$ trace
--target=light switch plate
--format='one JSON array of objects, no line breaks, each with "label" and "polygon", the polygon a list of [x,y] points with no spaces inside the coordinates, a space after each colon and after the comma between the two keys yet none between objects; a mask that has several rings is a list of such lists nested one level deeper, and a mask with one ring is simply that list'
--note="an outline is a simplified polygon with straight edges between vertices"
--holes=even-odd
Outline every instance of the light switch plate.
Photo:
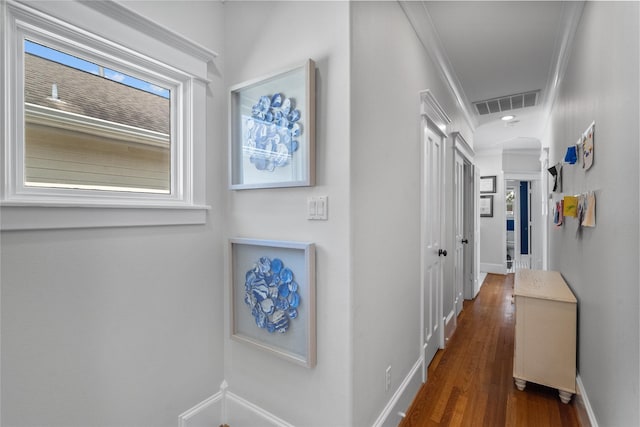
[{"label": "light switch plate", "polygon": [[307,219],[312,220],[328,220],[328,196],[311,196],[307,198]]},{"label": "light switch plate", "polygon": [[319,196],[318,198],[317,196],[316,209],[316,219],[323,220],[327,220],[328,218],[327,200],[327,196]]},{"label": "light switch plate", "polygon": [[314,197],[308,197],[307,202],[307,219],[315,219],[317,215],[317,202]]}]

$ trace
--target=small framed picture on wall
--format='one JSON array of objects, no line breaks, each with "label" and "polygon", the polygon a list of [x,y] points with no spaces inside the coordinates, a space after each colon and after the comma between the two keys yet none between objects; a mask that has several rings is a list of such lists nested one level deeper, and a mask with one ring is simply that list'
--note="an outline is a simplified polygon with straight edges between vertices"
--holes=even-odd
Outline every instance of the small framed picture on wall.
[{"label": "small framed picture on wall", "polygon": [[496,191],[496,176],[481,176],[480,179],[480,185],[479,189],[480,193],[495,193]]},{"label": "small framed picture on wall", "polygon": [[480,204],[479,208],[481,217],[493,217],[493,195],[481,195],[480,198]]},{"label": "small framed picture on wall", "polygon": [[314,368],[316,360],[315,243],[301,242],[232,238],[229,242],[230,274],[230,293],[231,299],[230,314],[231,338],[308,368]]},{"label": "small framed picture on wall", "polygon": [[315,64],[313,60],[308,59],[296,67],[235,85],[230,89],[229,158],[230,188],[234,190],[284,187],[313,186],[315,182]]}]

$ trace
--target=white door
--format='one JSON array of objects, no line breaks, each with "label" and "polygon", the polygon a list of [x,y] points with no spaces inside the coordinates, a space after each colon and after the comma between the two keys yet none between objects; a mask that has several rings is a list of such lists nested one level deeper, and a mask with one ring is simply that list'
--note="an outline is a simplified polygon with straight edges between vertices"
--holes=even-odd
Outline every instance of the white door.
[{"label": "white door", "polygon": [[473,243],[474,247],[473,252],[473,291],[469,298],[469,299],[474,298],[479,291],[480,287],[482,284],[479,279],[480,270],[480,250],[481,244],[480,221],[479,205],[480,203],[480,192],[479,194],[481,172],[475,165],[473,168],[473,182],[474,182],[472,194],[473,200]]},{"label": "white door", "polygon": [[442,247],[444,225],[442,212],[443,204],[443,179],[445,144],[444,136],[429,126],[427,118],[423,118],[422,129],[423,156],[422,163],[422,277],[421,290],[422,296],[421,309],[424,359],[423,358],[423,381],[426,381],[427,368],[439,348],[443,347],[444,342],[442,313],[443,259],[446,253]]},{"label": "white door", "polygon": [[463,296],[465,257],[464,258],[465,246],[465,238],[464,234],[465,228],[465,163],[461,155],[456,151],[455,155],[454,172],[454,249],[454,307],[456,316],[459,315],[463,307]]},{"label": "white door", "polygon": [[476,222],[475,189],[475,166],[468,163],[465,166],[465,172],[464,221],[464,241],[465,245],[464,256],[464,276],[463,291],[464,299],[470,300],[474,298],[476,293],[477,271],[476,260],[477,262],[476,239]]}]

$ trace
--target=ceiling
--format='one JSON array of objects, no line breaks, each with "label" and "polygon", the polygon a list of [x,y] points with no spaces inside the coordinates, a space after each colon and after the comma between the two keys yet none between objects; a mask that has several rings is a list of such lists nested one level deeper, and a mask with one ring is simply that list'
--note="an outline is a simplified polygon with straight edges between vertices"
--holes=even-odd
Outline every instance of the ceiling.
[{"label": "ceiling", "polygon": [[[426,49],[439,66],[465,112],[468,121],[475,130],[473,141],[475,151],[499,149],[510,150],[540,149],[540,141],[552,103],[555,98],[557,83],[562,74],[573,35],[583,6],[582,2],[546,1],[399,1]],[[538,91],[537,105],[480,115],[473,102],[494,99],[530,91]],[[499,119],[506,114],[514,114],[516,119],[506,122]]]}]

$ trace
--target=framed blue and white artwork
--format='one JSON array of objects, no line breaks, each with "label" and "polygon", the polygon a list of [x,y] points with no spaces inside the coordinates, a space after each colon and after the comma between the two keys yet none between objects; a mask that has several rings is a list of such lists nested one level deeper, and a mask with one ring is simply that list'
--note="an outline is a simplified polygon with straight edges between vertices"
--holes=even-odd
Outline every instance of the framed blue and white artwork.
[{"label": "framed blue and white artwork", "polygon": [[233,238],[230,242],[229,249],[230,257],[231,307],[230,312],[231,338],[251,345],[303,366],[311,368],[316,364],[315,258],[315,245],[311,243]]},{"label": "framed blue and white artwork", "polygon": [[230,90],[229,111],[229,174],[230,188],[235,190],[244,189],[307,186],[315,185],[315,62],[309,59],[299,66],[233,86]]}]

